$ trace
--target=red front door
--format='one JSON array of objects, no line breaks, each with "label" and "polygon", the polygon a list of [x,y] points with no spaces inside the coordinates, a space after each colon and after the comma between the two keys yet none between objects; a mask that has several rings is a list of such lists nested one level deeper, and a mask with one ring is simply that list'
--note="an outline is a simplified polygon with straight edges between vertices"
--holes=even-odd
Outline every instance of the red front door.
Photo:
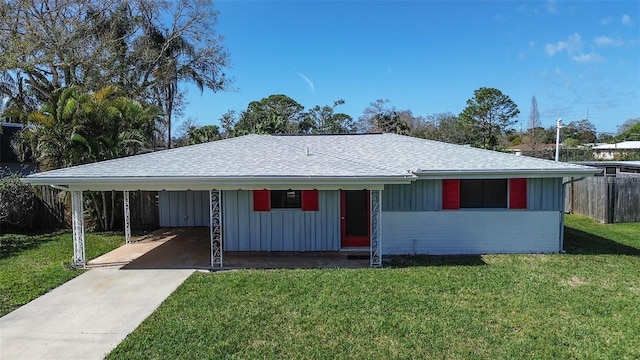
[{"label": "red front door", "polygon": [[370,217],[369,190],[341,190],[341,247],[361,247],[370,245]]}]

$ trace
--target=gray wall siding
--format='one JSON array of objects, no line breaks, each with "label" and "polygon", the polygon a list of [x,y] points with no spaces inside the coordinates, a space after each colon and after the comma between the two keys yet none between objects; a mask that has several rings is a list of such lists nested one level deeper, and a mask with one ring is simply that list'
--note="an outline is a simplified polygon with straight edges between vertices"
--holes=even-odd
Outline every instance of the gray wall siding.
[{"label": "gray wall siding", "polygon": [[528,193],[527,204],[529,210],[554,211],[564,211],[564,206],[562,178],[536,178],[528,180]]},{"label": "gray wall siding", "polygon": [[229,251],[331,251],[340,249],[340,234],[339,191],[319,191],[319,211],[304,211],[297,209],[273,209],[268,212],[257,212],[253,211],[252,191],[244,191],[223,191],[223,214],[224,250]]},{"label": "gray wall siding", "polygon": [[456,254],[517,253],[544,253],[560,251],[560,213],[555,211],[454,211],[418,212],[390,212],[382,214],[382,246],[384,255],[401,254],[429,254],[433,255]]},{"label": "gray wall siding", "polygon": [[[299,209],[274,209],[268,212],[253,212],[253,191],[223,191],[223,244],[225,251],[331,251],[340,249],[340,222],[339,191],[319,191],[319,211],[303,211]],[[168,227],[209,226],[209,195],[207,191],[163,191],[159,193],[160,213],[160,226]]]},{"label": "gray wall siding", "polygon": [[410,184],[401,184],[385,185],[383,193],[382,202],[383,211],[434,211],[442,209],[442,180],[418,180]]},{"label": "gray wall siding", "polygon": [[162,227],[182,227],[209,226],[209,193],[206,191],[163,191],[159,192],[159,225]]},{"label": "gray wall siding", "polygon": [[[562,178],[528,179],[528,210],[505,210],[465,210],[441,211],[441,180],[419,180],[409,185],[387,185],[383,192],[382,237],[384,254],[409,253],[450,254],[463,253],[520,252],[559,252],[560,223],[563,206]],[[312,212],[295,209],[274,209],[268,212],[253,212],[253,191],[223,191],[223,225],[224,247],[225,251],[331,251],[340,249],[340,192],[336,191],[319,191],[319,211]],[[207,191],[191,191],[179,192],[163,191],[159,193],[160,211],[160,227],[209,226],[209,196]]]},{"label": "gray wall siding", "polygon": [[[411,184],[403,185],[386,185],[383,192],[383,211],[387,212],[404,211],[437,211],[442,209],[442,180],[419,180]],[[534,178],[528,179],[527,192],[527,198],[528,210],[557,211],[563,211],[562,178]]]}]

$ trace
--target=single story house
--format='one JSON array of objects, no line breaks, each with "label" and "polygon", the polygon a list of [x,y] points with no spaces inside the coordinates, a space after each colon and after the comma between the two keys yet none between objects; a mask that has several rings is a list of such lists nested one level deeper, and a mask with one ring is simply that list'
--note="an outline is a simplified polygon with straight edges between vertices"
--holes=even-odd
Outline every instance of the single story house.
[{"label": "single story house", "polygon": [[579,162],[573,162],[573,163],[592,167],[597,168],[601,170],[601,172],[595,175],[610,176],[640,176],[640,161],[581,161]]},{"label": "single story house", "polygon": [[609,144],[604,144],[596,146],[592,148],[594,152],[594,158],[597,160],[613,160],[619,157],[633,153],[640,153],[640,141],[624,141],[619,143]]},{"label": "single story house", "polygon": [[[537,155],[540,159],[542,154],[549,154],[548,159],[553,160],[556,147],[556,143],[552,144],[538,144],[534,146],[530,144],[521,144],[513,146],[506,148],[506,152],[512,153],[512,154],[520,156],[528,156]],[[565,145],[560,144],[560,149],[566,149]]]},{"label": "single story house", "polygon": [[160,226],[210,226],[211,266],[223,266],[222,251],[336,251],[349,248],[364,248],[370,251],[371,266],[382,266],[382,255],[411,254],[549,253],[563,251],[563,217],[564,193],[563,178],[591,176],[599,170],[590,167],[526,157],[392,134],[360,134],[356,135],[316,135],[302,136],[250,135],[34,174],[24,178],[27,183],[52,186],[72,192],[74,259],[77,265],[85,265],[82,192],[108,190],[125,191],[125,237],[130,240],[128,190],[159,190]]}]

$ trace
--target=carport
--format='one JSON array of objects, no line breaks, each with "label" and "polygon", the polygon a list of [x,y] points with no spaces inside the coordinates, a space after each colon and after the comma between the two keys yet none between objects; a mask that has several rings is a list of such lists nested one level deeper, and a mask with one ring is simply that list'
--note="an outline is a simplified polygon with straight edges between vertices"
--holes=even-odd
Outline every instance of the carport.
[{"label": "carport", "polygon": [[[132,239],[129,243],[88,262],[88,267],[121,266],[122,270],[135,269],[210,269],[209,237],[209,229],[205,227],[194,227],[190,228],[162,228],[145,235]],[[316,268],[337,267],[356,268],[369,266],[369,254],[367,248],[349,251],[302,252],[225,252],[225,264],[224,269],[246,269],[250,268],[259,269],[282,268]]]},{"label": "carport", "polygon": [[[292,252],[309,262],[309,257],[320,252],[337,252],[347,247],[366,247],[370,267],[382,266],[382,191],[387,184],[410,184],[417,177],[406,170],[377,165],[372,161],[337,157],[326,149],[335,142],[350,148],[363,149],[354,140],[370,138],[362,136],[291,137],[283,136],[248,135],[241,137],[48,171],[27,176],[23,181],[35,185],[48,185],[71,193],[74,256],[73,263],[78,267],[86,267],[83,193],[87,191],[123,191],[125,244],[131,244],[130,208],[129,191],[163,191],[187,196],[195,193],[199,194],[197,215],[200,222],[194,225],[209,227],[207,251],[209,259],[205,265],[198,259],[197,267],[223,268],[223,257],[234,256],[235,252],[273,252],[282,255]],[[286,204],[277,207],[270,199],[276,198],[275,194],[286,194],[287,199],[290,193],[303,200],[296,205]],[[345,192],[364,194],[346,206],[341,196]],[[353,234],[346,231],[349,222],[358,222],[359,233]],[[352,216],[351,209],[362,212]],[[168,242],[160,248],[171,247]],[[348,193],[344,198],[351,199]]]}]

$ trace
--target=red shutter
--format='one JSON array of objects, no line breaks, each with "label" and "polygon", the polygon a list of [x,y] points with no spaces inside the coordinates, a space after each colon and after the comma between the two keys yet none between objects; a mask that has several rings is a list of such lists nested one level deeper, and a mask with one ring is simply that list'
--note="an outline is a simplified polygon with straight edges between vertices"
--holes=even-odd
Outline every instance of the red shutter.
[{"label": "red shutter", "polygon": [[513,178],[509,180],[509,197],[510,201],[509,208],[512,209],[527,209],[527,178]]},{"label": "red shutter", "polygon": [[445,210],[452,210],[460,208],[460,179],[443,179],[442,182],[442,208]]},{"label": "red shutter", "polygon": [[253,190],[253,211],[270,211],[270,190]]},{"label": "red shutter", "polygon": [[318,211],[319,209],[318,190],[304,190],[301,192],[302,200],[302,211]]}]

